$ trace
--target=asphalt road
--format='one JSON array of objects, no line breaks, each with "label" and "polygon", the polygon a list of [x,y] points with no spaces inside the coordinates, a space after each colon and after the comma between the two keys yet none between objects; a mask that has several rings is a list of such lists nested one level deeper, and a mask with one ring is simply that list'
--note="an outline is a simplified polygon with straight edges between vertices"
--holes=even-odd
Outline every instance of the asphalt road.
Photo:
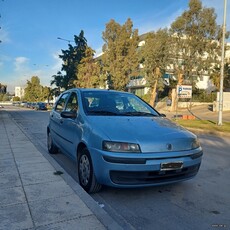
[{"label": "asphalt road", "polygon": [[[124,229],[142,229],[146,230],[159,229],[169,230],[218,229],[230,229],[230,182],[229,178],[230,172],[230,155],[229,151],[230,147],[229,137],[207,136],[202,133],[199,138],[204,151],[204,155],[200,171],[196,177],[191,180],[185,182],[172,185],[156,187],[136,189],[119,189],[104,187],[100,193],[91,195]],[[12,110],[8,107],[8,111],[32,141],[43,154],[48,154],[46,147],[46,126],[48,122],[49,112],[25,110]],[[58,163],[76,180],[76,164],[60,153],[53,156]]]}]

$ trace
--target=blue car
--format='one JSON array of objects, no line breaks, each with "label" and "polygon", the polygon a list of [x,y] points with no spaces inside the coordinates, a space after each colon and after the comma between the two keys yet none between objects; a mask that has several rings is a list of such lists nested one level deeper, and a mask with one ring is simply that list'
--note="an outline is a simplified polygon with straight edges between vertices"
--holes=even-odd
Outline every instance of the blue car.
[{"label": "blue car", "polygon": [[35,110],[47,110],[46,104],[42,102],[39,102],[35,104]]},{"label": "blue car", "polygon": [[154,109],[138,97],[130,93],[110,90],[90,89],[81,89],[75,88],[62,93],[57,100],[50,114],[49,123],[47,127],[47,144],[49,153],[54,154],[59,150],[77,162],[77,166],[79,181],[80,185],[89,193],[97,192],[101,189],[102,185],[127,188],[134,187],[160,185],[183,181],[194,177],[197,173],[200,167],[203,153],[202,149],[196,136],[185,129],[175,124]]}]

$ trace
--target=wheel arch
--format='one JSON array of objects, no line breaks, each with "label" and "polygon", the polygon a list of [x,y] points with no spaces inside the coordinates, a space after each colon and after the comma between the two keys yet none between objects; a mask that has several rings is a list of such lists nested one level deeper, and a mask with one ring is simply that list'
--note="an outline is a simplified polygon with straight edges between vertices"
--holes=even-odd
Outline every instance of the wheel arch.
[{"label": "wheel arch", "polygon": [[[79,143],[77,150],[77,162],[78,172],[79,182],[80,184],[83,188],[85,190],[89,193],[95,193],[99,191],[102,187],[103,186],[99,183],[98,182],[96,176],[95,177],[94,167],[91,154],[85,143],[81,142],[82,143]],[[80,173],[79,170],[83,167],[79,167],[79,165],[81,161],[80,157],[81,155],[81,153],[86,155],[88,160],[89,166],[90,164],[89,170],[90,168],[89,178],[90,178],[86,185],[80,179],[84,177],[83,174],[85,173]]]},{"label": "wheel arch", "polygon": [[82,150],[85,148],[87,148],[87,146],[84,142],[80,142],[77,147],[76,157],[77,161],[79,158],[79,154],[81,151]]}]

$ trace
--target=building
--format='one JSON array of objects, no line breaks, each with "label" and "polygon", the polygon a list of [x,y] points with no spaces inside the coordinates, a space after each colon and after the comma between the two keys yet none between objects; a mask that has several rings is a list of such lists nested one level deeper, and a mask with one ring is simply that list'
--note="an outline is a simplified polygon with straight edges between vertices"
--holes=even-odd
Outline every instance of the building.
[{"label": "building", "polygon": [[204,75],[197,77],[196,87],[199,89],[201,89],[205,90],[210,93],[211,92],[216,90],[216,88],[213,84],[212,80],[211,80],[209,75]]},{"label": "building", "polygon": [[19,86],[16,86],[15,89],[15,97],[19,97],[22,101],[22,99],[24,96],[24,88]]},{"label": "building", "polygon": [[[138,95],[138,96],[142,96],[148,92],[148,88],[146,86],[146,81],[144,77],[140,76],[135,78],[133,78],[131,77],[130,81],[127,87],[128,87],[129,91]],[[199,89],[206,90],[204,91],[210,92],[214,91],[216,89],[210,77],[207,73],[202,74],[204,75],[198,76],[196,78],[196,88]],[[170,77],[176,80],[177,78],[172,73],[174,72],[172,71],[173,67],[171,66],[170,65],[166,71],[166,73],[163,77],[164,83],[167,85],[169,85],[169,79]],[[230,43],[227,43],[226,45],[225,60],[228,62],[230,62]],[[139,43],[139,47],[146,45],[144,40]],[[140,66],[140,68],[143,68],[143,66]],[[219,60],[221,59],[220,57]]]}]

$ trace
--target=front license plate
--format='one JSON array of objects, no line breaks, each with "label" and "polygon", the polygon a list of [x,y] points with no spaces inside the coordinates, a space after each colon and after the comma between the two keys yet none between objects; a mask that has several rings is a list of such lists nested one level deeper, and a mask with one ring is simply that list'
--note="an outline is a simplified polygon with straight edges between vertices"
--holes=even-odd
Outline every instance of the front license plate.
[{"label": "front license plate", "polygon": [[181,162],[173,162],[165,163],[161,163],[161,169],[162,171],[171,170],[177,170],[182,168],[183,166],[183,162],[179,161]]}]

